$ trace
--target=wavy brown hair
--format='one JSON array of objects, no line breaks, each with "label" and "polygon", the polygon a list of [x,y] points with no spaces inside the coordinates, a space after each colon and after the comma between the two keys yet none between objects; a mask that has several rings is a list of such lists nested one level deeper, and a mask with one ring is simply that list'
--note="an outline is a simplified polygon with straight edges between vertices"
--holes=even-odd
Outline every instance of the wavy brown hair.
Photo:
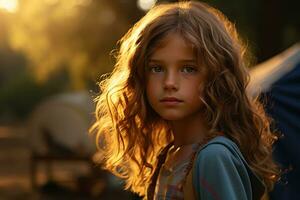
[{"label": "wavy brown hair", "polygon": [[163,119],[158,116],[148,103],[145,93],[146,80],[145,75],[145,68],[148,59],[162,39],[170,32],[177,32],[196,49],[197,57],[205,65],[204,74],[205,79],[203,95],[203,102],[205,106],[205,119],[209,127],[211,136],[221,131],[238,145],[241,151],[251,168],[264,182],[269,191],[278,177],[278,169],[272,158],[272,144],[277,138],[270,130],[270,120],[266,115],[262,106],[257,99],[249,96],[246,90],[249,81],[249,77],[245,61],[245,47],[242,43],[233,24],[219,11],[203,3],[195,2],[181,2],[170,4],[163,4],[154,7],[139,21],[131,28],[119,42],[119,46],[116,57],[117,61],[112,73],[100,82],[101,95],[96,98],[96,121],[91,128],[91,132],[96,133],[98,147],[101,154],[101,162],[104,168],[125,179],[126,183],[126,188],[138,193],[144,195],[157,161],[158,152],[173,139],[172,131]]}]

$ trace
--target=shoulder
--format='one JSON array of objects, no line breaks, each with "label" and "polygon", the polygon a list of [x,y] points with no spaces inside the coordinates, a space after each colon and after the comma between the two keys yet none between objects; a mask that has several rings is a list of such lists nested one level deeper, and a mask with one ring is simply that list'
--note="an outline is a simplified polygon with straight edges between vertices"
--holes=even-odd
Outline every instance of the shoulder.
[{"label": "shoulder", "polygon": [[[210,199],[209,197],[216,195],[222,197],[229,197],[225,199],[253,199],[257,199],[264,193],[264,183],[253,173],[236,144],[231,140],[223,136],[219,136],[210,141],[200,149],[195,159],[193,174],[193,182],[196,189],[197,187],[197,195],[203,197],[203,199]],[[218,198],[210,198],[214,200]]]},{"label": "shoulder", "polygon": [[193,172],[193,182],[197,192],[197,196],[201,199],[221,199],[221,197],[225,199],[231,199],[235,200],[240,199],[251,199],[251,181],[248,174],[247,165],[238,148],[238,147],[234,142],[227,138],[222,136],[213,139],[203,146],[198,153],[196,159]]},{"label": "shoulder", "polygon": [[194,166],[196,167],[197,171],[201,172],[205,171],[205,174],[199,173],[204,176],[211,173],[216,174],[233,174],[235,173],[241,176],[247,176],[247,171],[249,170],[249,166],[243,156],[238,147],[234,142],[227,138],[222,136],[213,139],[203,146],[197,154],[195,160]]},{"label": "shoulder", "polygon": [[215,161],[226,160],[231,160],[231,159],[243,161],[243,157],[237,145],[231,140],[223,136],[218,136],[210,141],[200,149],[199,153],[198,151],[197,159],[204,159],[207,161],[211,161],[211,162]]}]

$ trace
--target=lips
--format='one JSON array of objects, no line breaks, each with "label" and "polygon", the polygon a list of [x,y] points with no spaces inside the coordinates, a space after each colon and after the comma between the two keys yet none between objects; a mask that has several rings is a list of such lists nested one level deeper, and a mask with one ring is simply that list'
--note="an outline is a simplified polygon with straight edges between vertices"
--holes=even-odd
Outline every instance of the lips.
[{"label": "lips", "polygon": [[166,97],[160,100],[162,102],[183,102],[183,101],[174,97]]}]

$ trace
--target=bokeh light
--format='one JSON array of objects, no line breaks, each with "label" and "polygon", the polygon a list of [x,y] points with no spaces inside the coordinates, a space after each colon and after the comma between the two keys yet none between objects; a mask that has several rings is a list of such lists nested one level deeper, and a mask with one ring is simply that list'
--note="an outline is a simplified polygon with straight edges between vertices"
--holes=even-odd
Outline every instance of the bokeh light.
[{"label": "bokeh light", "polygon": [[5,11],[12,12],[16,12],[16,11],[18,7],[18,2],[19,4],[18,0],[0,0],[0,9],[7,10]]},{"label": "bokeh light", "polygon": [[138,0],[137,3],[138,7],[143,10],[146,11],[150,9],[150,8],[154,6],[157,0]]}]

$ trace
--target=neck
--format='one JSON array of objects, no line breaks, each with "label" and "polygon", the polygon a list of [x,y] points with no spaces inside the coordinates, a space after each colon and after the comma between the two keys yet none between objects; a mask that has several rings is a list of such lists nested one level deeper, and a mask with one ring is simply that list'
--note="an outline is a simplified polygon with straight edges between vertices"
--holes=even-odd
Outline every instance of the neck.
[{"label": "neck", "polygon": [[208,129],[200,113],[198,113],[194,115],[196,116],[191,116],[191,117],[180,120],[174,121],[169,121],[173,133],[174,139],[174,147],[178,147],[195,143],[200,142],[203,140],[208,131]]}]

